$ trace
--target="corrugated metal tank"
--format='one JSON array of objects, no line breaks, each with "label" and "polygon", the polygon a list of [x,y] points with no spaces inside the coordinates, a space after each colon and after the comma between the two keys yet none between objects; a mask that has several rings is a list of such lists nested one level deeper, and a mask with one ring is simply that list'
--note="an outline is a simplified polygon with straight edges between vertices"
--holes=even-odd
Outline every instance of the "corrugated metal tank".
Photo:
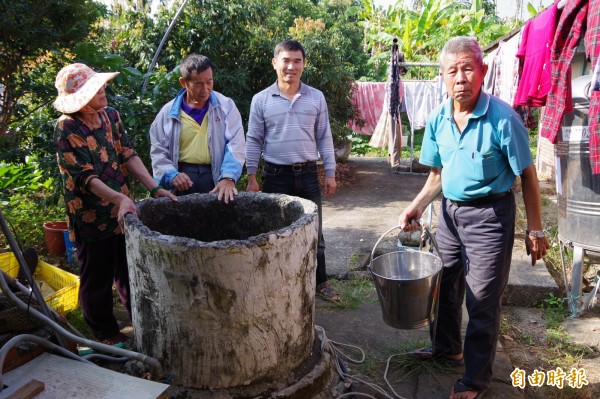
[{"label": "corrugated metal tank", "polygon": [[589,157],[590,147],[589,148],[590,131],[588,121],[589,99],[591,79],[591,75],[585,75],[572,80],[574,111],[568,114],[564,115],[555,150],[555,168],[559,215],[558,221],[559,237],[563,242],[578,246],[588,250],[600,251],[600,175],[592,175]]}]

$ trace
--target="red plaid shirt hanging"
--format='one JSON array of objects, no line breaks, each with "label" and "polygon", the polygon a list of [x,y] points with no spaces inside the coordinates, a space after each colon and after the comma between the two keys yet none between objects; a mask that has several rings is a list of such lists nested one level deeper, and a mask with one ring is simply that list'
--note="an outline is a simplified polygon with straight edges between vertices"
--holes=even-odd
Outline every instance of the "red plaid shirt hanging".
[{"label": "red plaid shirt hanging", "polygon": [[563,115],[573,110],[571,86],[571,62],[574,56],[584,29],[588,10],[588,0],[569,0],[561,14],[551,52],[551,87],[541,122],[540,135],[555,143]]},{"label": "red plaid shirt hanging", "polygon": [[[589,143],[590,147],[590,163],[593,174],[600,174],[600,91],[594,89],[591,94],[588,118],[590,133],[590,139]],[[587,31],[585,35],[585,41],[586,53],[592,63],[592,66],[596,66],[599,62],[600,54],[600,0],[590,0],[587,24]]]}]

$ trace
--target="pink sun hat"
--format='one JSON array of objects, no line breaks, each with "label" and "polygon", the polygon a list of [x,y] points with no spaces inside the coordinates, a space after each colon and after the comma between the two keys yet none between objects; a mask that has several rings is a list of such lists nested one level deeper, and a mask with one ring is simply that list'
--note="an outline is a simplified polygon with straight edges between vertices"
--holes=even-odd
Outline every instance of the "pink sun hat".
[{"label": "pink sun hat", "polygon": [[62,68],[57,75],[55,82],[55,86],[58,91],[58,96],[54,103],[54,107],[60,112],[67,114],[71,114],[79,111],[90,102],[103,85],[117,76],[120,72],[100,73],[96,72],[86,65],[81,63],[75,63]]}]

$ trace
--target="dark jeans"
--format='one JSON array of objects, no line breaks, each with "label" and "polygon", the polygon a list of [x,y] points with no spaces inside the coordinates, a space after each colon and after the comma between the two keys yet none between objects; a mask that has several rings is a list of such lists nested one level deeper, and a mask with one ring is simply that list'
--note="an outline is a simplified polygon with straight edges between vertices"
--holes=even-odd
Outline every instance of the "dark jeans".
[{"label": "dark jeans", "polygon": [[325,258],[325,244],[322,232],[322,204],[320,187],[316,163],[315,165],[298,171],[293,171],[288,167],[283,167],[268,163],[265,168],[263,187],[263,192],[268,193],[276,193],[297,196],[314,202],[318,208],[318,237],[317,258],[316,281],[317,285],[327,281]]},{"label": "dark jeans", "polygon": [[[515,195],[511,193],[506,197],[492,201],[484,205],[458,207],[445,198],[442,199],[442,215],[440,219],[436,239],[442,255],[444,265],[441,280],[435,352],[452,355],[464,352],[465,372],[461,382],[477,390],[485,389],[490,386],[499,330],[502,296],[508,281],[514,240],[515,218]],[[469,316],[463,350],[461,337],[462,305],[466,293],[466,309]]]},{"label": "dark jeans", "polygon": [[193,164],[181,162],[179,164],[179,172],[186,173],[193,183],[191,188],[183,192],[176,192],[176,195],[185,195],[195,193],[208,193],[215,187],[212,174],[211,165],[209,164]]},{"label": "dark jeans", "polygon": [[112,288],[114,282],[121,302],[127,311],[131,321],[131,307],[129,279],[124,235],[120,234],[113,237],[90,243],[75,242],[80,268],[80,282],[79,297],[84,318],[96,338],[100,340],[110,338],[119,333],[119,327],[113,312],[113,297]]}]

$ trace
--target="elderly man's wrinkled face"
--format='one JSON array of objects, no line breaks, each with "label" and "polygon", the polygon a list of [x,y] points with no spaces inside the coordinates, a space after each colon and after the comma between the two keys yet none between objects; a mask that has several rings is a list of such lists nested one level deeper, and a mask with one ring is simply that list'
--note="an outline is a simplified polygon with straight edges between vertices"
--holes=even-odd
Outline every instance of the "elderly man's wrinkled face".
[{"label": "elderly man's wrinkled face", "polygon": [[213,76],[212,67],[200,72],[193,71],[190,75],[190,77],[187,81],[183,77],[179,78],[181,86],[187,90],[186,103],[190,106],[196,108],[200,108],[204,106],[208,100],[213,89]]},{"label": "elderly man's wrinkled face", "polygon": [[487,64],[480,65],[477,61],[475,55],[471,52],[461,52],[454,54],[448,54],[444,57],[443,64],[442,77],[446,86],[449,96],[453,97],[454,101],[460,104],[468,105],[472,103],[475,104],[478,98],[487,69]]}]

